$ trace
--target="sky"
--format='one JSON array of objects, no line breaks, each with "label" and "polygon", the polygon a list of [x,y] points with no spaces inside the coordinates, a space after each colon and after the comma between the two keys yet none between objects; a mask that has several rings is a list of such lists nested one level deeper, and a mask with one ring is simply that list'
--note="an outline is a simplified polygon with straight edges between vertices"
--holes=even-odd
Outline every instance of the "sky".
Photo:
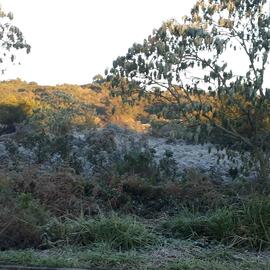
[{"label": "sky", "polygon": [[163,21],[173,18],[179,20],[188,13],[196,0],[168,0],[164,1],[150,0],[64,0],[0,0],[3,9],[7,12],[11,11],[14,15],[14,24],[19,27],[28,43],[32,46],[31,54],[19,55],[20,65],[9,65],[4,76],[0,76],[0,80],[4,80],[20,78],[28,82],[33,81],[45,85],[53,85],[66,83],[77,84],[83,84],[90,83],[95,75],[103,73],[105,69],[111,67],[113,61],[117,56],[124,55],[134,42],[142,42],[154,29],[159,27]]}]

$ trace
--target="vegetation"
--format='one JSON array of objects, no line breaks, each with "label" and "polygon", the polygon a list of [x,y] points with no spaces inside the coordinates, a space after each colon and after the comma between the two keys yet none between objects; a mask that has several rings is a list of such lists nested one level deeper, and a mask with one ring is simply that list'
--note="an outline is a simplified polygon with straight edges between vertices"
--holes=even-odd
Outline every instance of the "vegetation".
[{"label": "vegetation", "polygon": [[[116,60],[106,79],[99,75],[95,76],[92,83],[80,86],[76,85],[42,86],[17,80],[0,82],[0,263],[56,267],[107,267],[111,269],[165,269],[172,270],[241,269],[245,270],[270,269],[269,251],[270,247],[269,118],[269,89],[265,88],[263,82],[269,49],[269,14],[265,12],[266,0],[214,1],[197,1],[190,15],[181,23],[174,21],[166,22],[142,44],[134,44],[127,55]],[[216,167],[204,169],[185,166],[181,167],[174,147],[191,145],[196,148],[200,142],[217,151],[217,161],[221,159],[235,161],[229,168],[217,162]],[[250,63],[244,75],[236,76],[222,60],[224,53],[240,49],[246,54]],[[25,42],[20,31],[9,24],[2,26],[2,31],[11,31],[16,37],[4,33],[1,42],[6,34],[11,43],[6,49],[31,48]],[[159,137],[167,137],[170,148],[157,152],[155,144],[165,143],[165,139]],[[186,71],[192,71],[195,75],[190,81],[185,76]],[[4,21],[13,17],[0,12]],[[220,176],[221,166],[226,173]],[[201,79],[195,74],[204,74]],[[206,158],[202,154],[198,160]],[[254,176],[258,168],[259,174]]]},{"label": "vegetation", "polygon": [[[164,24],[145,40],[143,44],[134,44],[125,56],[119,57],[115,60],[107,78],[113,81],[114,92],[123,96],[137,95],[136,98],[149,93],[168,105],[164,113],[169,111],[177,112],[182,121],[194,129],[196,140],[200,136],[204,141],[211,134],[217,136],[222,148],[226,148],[228,155],[233,150],[237,149],[244,159],[249,151],[249,165],[258,167],[259,179],[266,183],[269,179],[269,89],[264,86],[265,69],[268,62],[269,49],[270,45],[268,32],[269,26],[268,2],[264,0],[214,1],[197,1],[192,10],[190,16],[186,16],[182,22],[169,21]],[[248,58],[248,65],[243,67],[244,75],[235,75],[231,61],[224,62],[224,56],[229,53],[233,54],[238,53]],[[193,74],[192,79],[187,79],[186,72]],[[124,87],[128,83],[130,87]],[[148,91],[152,85],[152,90]]]},{"label": "vegetation", "polygon": [[92,243],[105,243],[111,247],[120,250],[127,250],[134,249],[138,247],[141,248],[153,244],[156,240],[156,236],[144,225],[138,222],[133,218],[125,217],[127,218],[121,218],[115,215],[108,217],[102,217],[87,220],[83,216],[75,220],[71,219],[66,219],[63,221],[57,219],[53,220],[45,226],[46,241],[52,245],[58,244],[59,245],[68,244],[88,246]]},{"label": "vegetation", "polygon": [[[269,269],[269,261],[263,257],[259,260],[254,256],[255,252],[269,252],[269,196],[258,193],[256,184],[236,176],[234,181],[224,182],[203,173],[195,169],[179,172],[173,152],[167,151],[157,161],[154,150],[143,140],[138,137],[139,131],[147,132],[139,118],[144,114],[144,121],[151,123],[154,131],[159,128],[153,125],[158,121],[163,121],[176,133],[179,126],[164,118],[157,119],[154,112],[146,111],[148,106],[159,106],[153,101],[145,100],[140,104],[130,107],[131,131],[122,128],[126,126],[122,119],[114,118],[125,106],[118,97],[109,97],[109,82],[98,86],[102,89],[97,93],[88,87],[73,86],[43,87],[18,81],[2,82],[4,98],[2,105],[1,123],[4,127],[9,123],[14,126],[16,132],[11,133],[3,131],[0,144],[5,147],[6,159],[2,155],[0,170],[0,262],[30,265],[80,267],[99,266],[136,269],[233,269]],[[188,138],[186,130],[182,129],[180,138]],[[248,249],[251,255],[245,255],[242,249]],[[114,104],[118,104],[114,112],[110,111]],[[118,126],[111,126],[112,118]],[[173,258],[165,254],[178,254]],[[179,246],[184,246],[184,250],[179,251]],[[187,255],[194,251],[195,256]],[[103,104],[105,96],[107,105]],[[1,163],[7,159],[9,163]]]},{"label": "vegetation", "polygon": [[192,213],[189,211],[184,212],[177,217],[170,221],[165,222],[164,226],[172,232],[175,236],[182,237],[187,237],[198,238],[204,237],[204,239],[221,241],[225,243],[229,243],[233,246],[250,246],[254,248],[260,249],[269,244],[269,222],[270,222],[268,213],[269,211],[269,197],[263,198],[256,197],[248,200],[248,201],[236,206],[229,208],[221,208],[207,213],[203,215],[199,213]]},{"label": "vegetation", "polygon": [[[0,82],[1,92],[0,108],[1,110],[0,124],[4,125],[9,124],[19,123],[27,118],[29,122],[33,122],[53,132],[65,132],[65,126],[84,127],[92,127],[96,125],[103,127],[109,123],[140,131],[147,129],[144,125],[137,121],[140,117],[149,115],[143,109],[147,105],[147,101],[143,104],[137,105],[132,108],[122,103],[120,97],[111,98],[109,90],[110,83],[94,83],[87,85],[78,86],[74,85],[65,85],[54,87],[40,86],[35,83],[27,83],[18,79],[18,80]],[[62,127],[56,126],[58,124],[64,125]],[[94,89],[99,88],[98,92]]]}]

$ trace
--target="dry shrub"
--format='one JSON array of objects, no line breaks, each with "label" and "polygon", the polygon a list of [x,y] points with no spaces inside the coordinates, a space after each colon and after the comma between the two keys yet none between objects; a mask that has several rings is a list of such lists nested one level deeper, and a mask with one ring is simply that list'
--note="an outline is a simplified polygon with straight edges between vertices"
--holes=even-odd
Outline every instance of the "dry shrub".
[{"label": "dry shrub", "polygon": [[39,204],[38,200],[32,198],[31,194],[21,193],[23,194],[15,194],[11,192],[4,193],[3,190],[0,194],[0,250],[12,248],[20,248],[39,247],[42,242],[42,232],[41,227],[47,222],[49,217],[49,213]]},{"label": "dry shrub", "polygon": [[130,177],[124,182],[123,186],[123,190],[128,193],[132,195],[133,197],[142,202],[146,202],[152,200],[157,200],[164,199],[164,190],[163,186],[159,185],[159,186],[152,185],[146,181],[142,179],[135,177]]},{"label": "dry shrub", "polygon": [[93,200],[101,206],[105,206],[105,208],[119,209],[145,216],[158,214],[161,211],[172,213],[184,206],[203,211],[207,211],[210,209],[225,205],[225,197],[220,191],[221,187],[210,179],[198,173],[190,172],[187,175],[185,180],[174,182],[164,182],[154,183],[145,178],[143,178],[136,174],[130,175],[124,175],[113,178],[109,181],[103,181],[97,180],[93,182],[92,193]]},{"label": "dry shrub", "polygon": [[132,199],[145,205],[146,207],[151,205],[152,210],[162,210],[160,209],[171,211],[174,206],[186,206],[204,211],[224,205],[225,201],[224,195],[220,191],[220,184],[214,182],[209,178],[195,171],[191,171],[187,173],[185,181],[161,183],[155,185],[146,181],[147,180],[136,177],[129,177],[123,184],[123,191],[131,196]]},{"label": "dry shrub", "polygon": [[2,208],[0,212],[0,250],[3,250],[11,248],[18,248],[39,247],[42,242],[42,236],[40,231],[38,227],[34,224],[30,224],[27,220],[21,219],[20,215],[15,215],[15,213],[11,215],[10,208]]},{"label": "dry shrub", "polygon": [[199,210],[205,210],[212,209],[225,204],[225,200],[223,194],[219,191],[223,183],[215,182],[207,176],[197,171],[198,170],[191,169],[186,173],[185,180],[180,184],[176,188],[174,184],[168,185],[166,191],[169,196],[176,198],[183,204],[189,207],[195,208]]},{"label": "dry shrub", "polygon": [[222,188],[220,184],[215,183],[207,177],[203,176],[198,173],[189,175],[190,176],[192,175],[192,178],[188,178],[184,181],[178,182],[168,182],[163,184],[155,185],[147,184],[146,182],[138,180],[130,180],[125,183],[124,190],[130,194],[137,200],[149,205],[149,202],[156,202],[152,204],[153,210],[158,209],[158,205],[164,204],[162,209],[165,210],[172,211],[174,207],[180,207],[185,206],[202,211],[207,211],[222,206],[226,205],[226,198],[220,190]]},{"label": "dry shrub", "polygon": [[63,215],[61,214],[71,213],[75,214],[80,212],[83,206],[84,185],[83,180],[79,176],[74,173],[74,171],[68,168],[63,168],[53,173],[42,173],[39,167],[34,167],[23,172],[20,177],[13,179],[13,187],[15,191],[20,193],[22,192],[31,193],[35,198],[39,199],[42,204],[49,210],[53,213],[57,215]]}]

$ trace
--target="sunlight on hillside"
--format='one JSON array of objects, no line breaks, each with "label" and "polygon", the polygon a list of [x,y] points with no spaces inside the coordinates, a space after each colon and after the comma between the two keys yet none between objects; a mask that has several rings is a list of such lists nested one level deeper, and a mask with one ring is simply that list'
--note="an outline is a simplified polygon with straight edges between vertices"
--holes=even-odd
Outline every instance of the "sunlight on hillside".
[{"label": "sunlight on hillside", "polygon": [[[123,104],[120,97],[113,98],[110,96],[109,85],[108,83],[96,84],[95,83],[83,86],[69,85],[67,84],[53,87],[49,86],[40,86],[35,83],[28,83],[18,80],[0,82],[0,87],[2,91],[0,105],[11,105],[16,106],[23,105],[27,110],[27,115],[31,116],[35,111],[49,109],[57,111],[61,109],[67,109],[71,106],[76,111],[73,116],[72,123],[76,126],[85,125],[87,126],[96,125],[100,127],[104,127],[110,123],[114,124],[138,131],[143,131],[147,130],[147,125],[141,123],[139,119],[141,117],[146,117],[149,115],[145,112],[143,103],[139,103],[133,107]],[[65,97],[60,95],[67,95]]]}]

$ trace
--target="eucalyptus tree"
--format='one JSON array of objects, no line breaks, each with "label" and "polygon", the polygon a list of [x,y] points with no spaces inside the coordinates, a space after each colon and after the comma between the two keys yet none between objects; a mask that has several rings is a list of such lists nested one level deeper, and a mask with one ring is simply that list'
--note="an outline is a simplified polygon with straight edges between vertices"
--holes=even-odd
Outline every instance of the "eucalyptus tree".
[{"label": "eucalyptus tree", "polygon": [[23,34],[19,28],[12,23],[13,18],[13,14],[4,12],[0,5],[0,44],[1,48],[0,55],[0,70],[3,74],[5,72],[6,66],[8,62],[15,62],[15,52],[19,50],[25,49],[27,53],[29,53],[31,48],[29,44],[27,44],[24,38]]},{"label": "eucalyptus tree", "polygon": [[[206,139],[210,133],[220,137],[221,146],[230,154],[232,149],[237,150],[242,158],[246,157],[248,152],[249,165],[257,167],[259,174],[259,179],[264,182],[269,180],[270,120],[270,91],[265,82],[270,46],[270,24],[269,3],[265,0],[198,0],[192,9],[189,15],[184,17],[180,22],[172,20],[163,23],[161,27],[157,29],[141,44],[135,44],[130,48],[125,56],[118,57],[113,63],[113,67],[108,73],[108,77],[112,82],[114,93],[119,93],[124,97],[137,95],[137,98],[145,94],[153,94],[165,102],[177,104],[179,111],[179,117],[189,123],[196,124],[196,136],[200,135]],[[236,71],[235,66],[239,66],[240,70]]]}]

